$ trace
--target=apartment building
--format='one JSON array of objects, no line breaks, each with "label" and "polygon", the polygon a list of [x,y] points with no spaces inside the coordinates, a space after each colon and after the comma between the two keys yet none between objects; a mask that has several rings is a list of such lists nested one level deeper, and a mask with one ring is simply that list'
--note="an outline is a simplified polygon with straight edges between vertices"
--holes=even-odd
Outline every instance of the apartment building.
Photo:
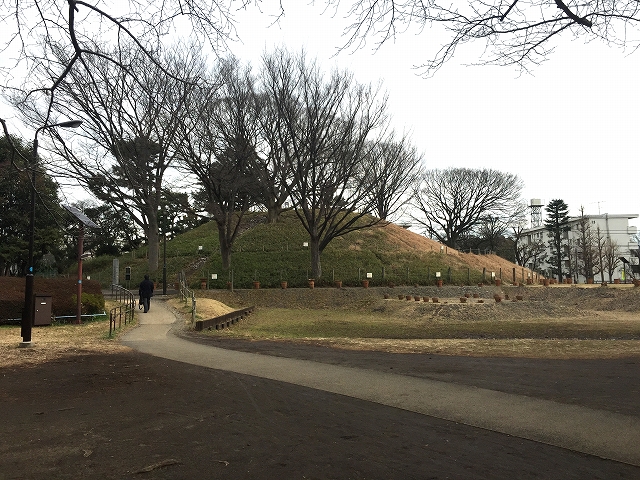
[{"label": "apartment building", "polygon": [[[622,281],[629,280],[628,275],[624,272],[625,262],[629,263],[635,272],[640,271],[640,265],[638,265],[638,256],[640,248],[637,237],[637,226],[630,225],[630,221],[638,218],[639,214],[599,214],[597,215],[584,215],[591,234],[595,238],[599,234],[601,239],[617,246],[616,255],[618,261],[611,280],[618,279]],[[572,279],[575,283],[584,283],[588,280],[579,273],[578,263],[581,255],[580,239],[583,228],[581,226],[581,217],[570,217],[568,228],[563,234],[563,277]],[[554,277],[552,270],[555,256],[550,243],[551,237],[540,218],[535,218],[532,214],[532,223],[537,224],[523,232],[528,244],[541,243],[545,248],[544,254],[540,255],[543,260],[536,266],[535,270],[550,278]],[[601,273],[595,273],[594,278],[595,282],[600,282],[602,278]],[[610,281],[608,272],[605,268],[604,281]],[[531,263],[526,266],[533,269],[534,265]]]}]

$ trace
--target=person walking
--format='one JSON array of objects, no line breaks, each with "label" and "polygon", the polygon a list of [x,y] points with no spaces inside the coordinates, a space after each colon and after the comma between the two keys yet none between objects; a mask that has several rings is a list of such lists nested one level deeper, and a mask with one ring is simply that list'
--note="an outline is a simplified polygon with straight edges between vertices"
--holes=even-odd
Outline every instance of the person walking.
[{"label": "person walking", "polygon": [[145,275],[144,280],[140,283],[139,290],[140,303],[142,304],[144,309],[144,313],[148,313],[150,306],[150,299],[153,295],[154,285],[149,279],[149,275]]}]

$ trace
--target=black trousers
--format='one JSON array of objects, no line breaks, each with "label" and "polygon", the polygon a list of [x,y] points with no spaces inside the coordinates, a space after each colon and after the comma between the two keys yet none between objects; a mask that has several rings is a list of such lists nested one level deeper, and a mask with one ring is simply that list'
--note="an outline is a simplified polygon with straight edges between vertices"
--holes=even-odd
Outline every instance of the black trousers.
[{"label": "black trousers", "polygon": [[144,313],[147,313],[150,307],[150,297],[141,297],[142,304],[144,309]]}]

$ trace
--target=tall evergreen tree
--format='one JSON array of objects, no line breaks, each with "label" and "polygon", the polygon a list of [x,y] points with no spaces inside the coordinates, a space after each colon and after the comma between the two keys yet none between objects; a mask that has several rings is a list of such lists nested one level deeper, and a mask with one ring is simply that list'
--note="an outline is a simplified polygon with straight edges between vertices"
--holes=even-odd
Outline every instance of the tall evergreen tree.
[{"label": "tall evergreen tree", "polygon": [[[19,138],[2,136],[0,140],[0,275],[25,275],[27,270],[30,227],[29,220],[31,189],[36,188],[34,253],[36,273],[39,270],[42,256],[52,251],[56,246],[60,238],[60,229],[51,215],[60,215],[61,209],[58,194],[58,186],[48,174],[44,172],[41,162],[37,160],[35,164],[26,164],[26,160],[31,161],[32,152],[27,142]],[[36,168],[37,172],[35,184],[31,183],[32,168]]]},{"label": "tall evergreen tree", "polygon": [[562,199],[554,199],[545,208],[547,215],[544,225],[551,237],[550,244],[553,253],[551,258],[554,266],[553,270],[557,277],[560,283],[563,277],[562,271],[563,249],[566,243],[564,237],[569,227],[569,223],[568,206]]}]

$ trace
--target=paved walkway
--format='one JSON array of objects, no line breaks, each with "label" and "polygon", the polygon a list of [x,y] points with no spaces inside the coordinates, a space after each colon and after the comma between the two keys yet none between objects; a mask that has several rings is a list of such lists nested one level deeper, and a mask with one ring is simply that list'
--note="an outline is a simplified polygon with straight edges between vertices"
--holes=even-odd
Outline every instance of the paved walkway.
[{"label": "paved walkway", "polygon": [[149,313],[139,315],[139,326],[125,335],[121,342],[141,352],[176,361],[280,381],[326,391],[461,423],[640,466],[640,418],[485,389],[426,379],[422,379],[362,369],[331,365],[302,360],[247,353],[193,343],[171,334],[170,329],[176,318],[157,296],[153,301]]}]

